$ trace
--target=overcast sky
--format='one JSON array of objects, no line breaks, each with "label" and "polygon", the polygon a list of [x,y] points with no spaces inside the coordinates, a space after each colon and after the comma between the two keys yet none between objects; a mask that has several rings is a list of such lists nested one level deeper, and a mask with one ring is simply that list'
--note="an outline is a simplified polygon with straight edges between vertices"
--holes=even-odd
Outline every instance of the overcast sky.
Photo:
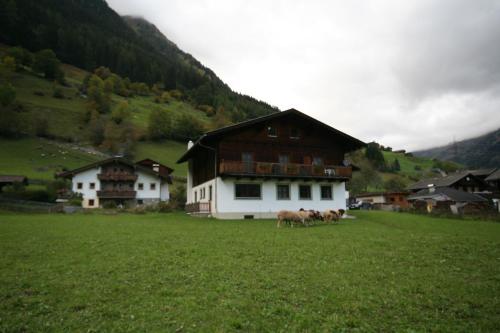
[{"label": "overcast sky", "polygon": [[397,149],[412,150],[431,147],[476,136],[500,127],[500,1],[473,0],[396,0],[392,1],[340,0],[212,0],[107,0],[111,7],[121,14],[142,16],[154,24],[171,40],[211,69],[234,90],[265,101],[283,110],[293,107],[351,135],[366,141],[374,140]]}]

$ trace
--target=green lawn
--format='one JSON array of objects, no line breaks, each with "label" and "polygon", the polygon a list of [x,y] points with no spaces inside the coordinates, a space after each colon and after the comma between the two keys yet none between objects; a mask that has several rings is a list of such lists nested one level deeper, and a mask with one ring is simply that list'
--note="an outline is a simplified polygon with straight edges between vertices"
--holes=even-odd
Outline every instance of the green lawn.
[{"label": "green lawn", "polygon": [[0,331],[67,331],[78,332],[117,331],[256,331],[343,331],[414,332],[433,331],[464,332],[478,331],[491,332],[500,330],[500,223],[439,219],[395,213],[373,212],[357,212],[358,220],[343,221],[340,225],[320,225],[308,228],[275,228],[275,221],[219,221],[190,218],[183,214],[125,215],[0,215]]},{"label": "green lawn", "polygon": [[53,179],[55,173],[61,171],[63,167],[70,169],[76,168],[93,162],[100,159],[101,157],[77,150],[65,148],[47,140],[34,138],[27,138],[16,140],[0,139],[0,174],[24,175],[31,179],[41,179],[46,180]]}]

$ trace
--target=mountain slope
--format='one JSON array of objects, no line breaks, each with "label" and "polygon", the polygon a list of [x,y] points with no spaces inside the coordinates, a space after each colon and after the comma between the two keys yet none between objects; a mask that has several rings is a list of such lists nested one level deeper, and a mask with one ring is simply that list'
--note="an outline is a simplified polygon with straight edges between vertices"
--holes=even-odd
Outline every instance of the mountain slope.
[{"label": "mountain slope", "polygon": [[420,151],[413,153],[417,156],[432,158],[436,158],[442,160],[448,160],[463,164],[471,168],[500,167],[500,129],[497,130],[476,138],[465,140],[439,147]]},{"label": "mountain slope", "polygon": [[92,72],[98,66],[105,66],[121,76],[129,78],[134,81],[144,82],[150,85],[159,83],[166,89],[178,89],[188,96],[194,105],[209,105],[217,109],[222,107],[234,122],[279,111],[267,104],[234,92],[211,71],[191,56],[179,49],[151,24],[145,20],[133,18],[122,18],[102,0],[26,0],[20,1],[0,0],[0,43],[22,46],[32,51],[48,48],[53,49],[62,61]]}]

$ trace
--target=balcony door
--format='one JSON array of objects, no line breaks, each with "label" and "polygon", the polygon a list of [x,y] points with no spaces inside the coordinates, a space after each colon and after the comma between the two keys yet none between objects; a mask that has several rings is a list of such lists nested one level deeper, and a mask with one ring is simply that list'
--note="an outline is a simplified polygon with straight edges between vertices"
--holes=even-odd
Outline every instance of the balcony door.
[{"label": "balcony door", "polygon": [[243,172],[248,173],[252,173],[253,171],[253,153],[245,152],[241,154],[243,155],[242,156]]},{"label": "balcony door", "polygon": [[289,162],[289,155],[281,154],[279,156],[279,173],[281,174],[285,174],[287,173],[287,169]]}]

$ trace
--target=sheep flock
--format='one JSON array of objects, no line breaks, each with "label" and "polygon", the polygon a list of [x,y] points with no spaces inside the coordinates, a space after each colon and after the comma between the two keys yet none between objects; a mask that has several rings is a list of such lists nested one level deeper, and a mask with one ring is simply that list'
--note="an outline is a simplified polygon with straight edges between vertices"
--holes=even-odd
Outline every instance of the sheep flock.
[{"label": "sheep flock", "polygon": [[345,210],[341,209],[337,210],[327,210],[322,213],[318,211],[312,210],[305,210],[301,208],[299,211],[293,211],[283,210],[277,213],[277,227],[279,228],[284,225],[288,225],[292,227],[295,225],[309,226],[313,224],[318,221],[322,221],[326,223],[337,223],[340,219],[345,213]]}]

